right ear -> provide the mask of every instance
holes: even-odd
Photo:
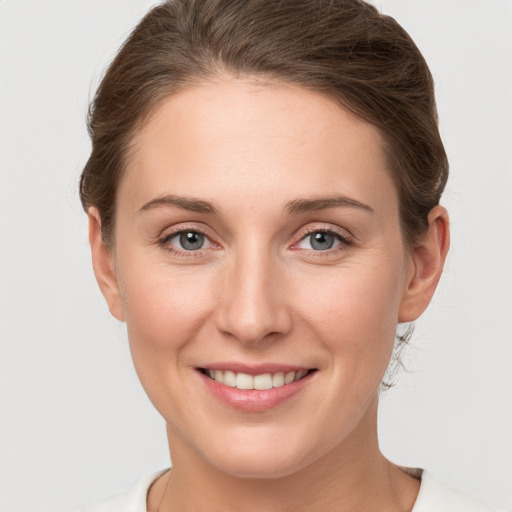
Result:
[[[117,280],[112,250],[105,245],[102,238],[101,229],[101,218],[97,207],[89,207],[88,211],[89,231],[89,240],[91,248],[92,260],[95,277],[112,315],[119,321],[125,321],[124,313]]]

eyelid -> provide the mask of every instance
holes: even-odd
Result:
[[[205,236],[213,242],[215,236],[210,228],[202,223],[190,222],[179,222],[172,225],[167,226],[159,232],[157,236],[158,240],[172,236],[180,233],[189,231],[199,233]]]

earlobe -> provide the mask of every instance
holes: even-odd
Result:
[[[97,208],[91,206],[88,210],[89,234],[93,267],[95,276],[101,291],[113,316],[120,321],[125,321],[115,270],[112,250],[107,247],[102,240],[101,227],[101,218]]]
[[[429,225],[425,236],[412,252],[412,271],[407,283],[399,310],[398,322],[411,322],[415,320],[424,312],[431,300],[441,276],[449,247],[450,238],[448,213],[444,207],[436,206],[431,211],[428,218]]]

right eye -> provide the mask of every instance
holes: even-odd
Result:
[[[192,230],[183,230],[167,236],[160,242],[170,250],[185,251],[196,251],[209,248],[211,244],[210,240],[206,236],[206,235],[200,232]]]
[[[340,236],[334,233],[326,231],[317,231],[310,234],[302,240],[300,246],[304,246],[307,241],[310,248],[316,251],[325,251],[338,246],[340,243]]]

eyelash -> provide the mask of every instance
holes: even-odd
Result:
[[[193,250],[179,249],[169,243],[174,238],[183,234],[190,233],[201,235],[213,246],[219,247],[203,230],[196,228],[186,228],[186,227],[167,234],[158,240],[158,244],[162,249],[179,257],[187,258],[194,257],[199,258],[204,256],[203,249]],[[309,237],[315,234],[319,233],[333,236],[336,240],[340,242],[340,246],[335,248],[329,248],[324,250],[304,249],[306,251],[319,257],[337,252],[346,250],[355,244],[352,237],[340,234],[339,232],[330,228],[322,228],[316,227],[309,229],[303,233],[299,240],[292,245],[292,250],[300,250],[296,247]]]
[[[307,230],[301,237],[299,241],[292,245],[296,246],[305,240],[309,237],[314,234],[319,233],[326,235],[331,235],[340,242],[340,246],[336,248],[331,248],[324,250],[317,250],[309,249],[308,252],[312,253],[316,256],[320,256],[334,253],[335,252],[347,250],[349,248],[354,245],[354,240],[351,236],[343,235],[337,231],[331,228],[327,227],[323,228],[316,227]]]
[[[173,232],[165,234],[162,238],[158,240],[158,244],[162,249],[179,257],[187,258],[194,257],[203,257],[203,249],[191,250],[180,249],[170,244],[170,240],[183,234],[192,233],[203,236],[211,245],[216,246],[216,245],[204,231],[195,227],[191,228],[184,227]]]

